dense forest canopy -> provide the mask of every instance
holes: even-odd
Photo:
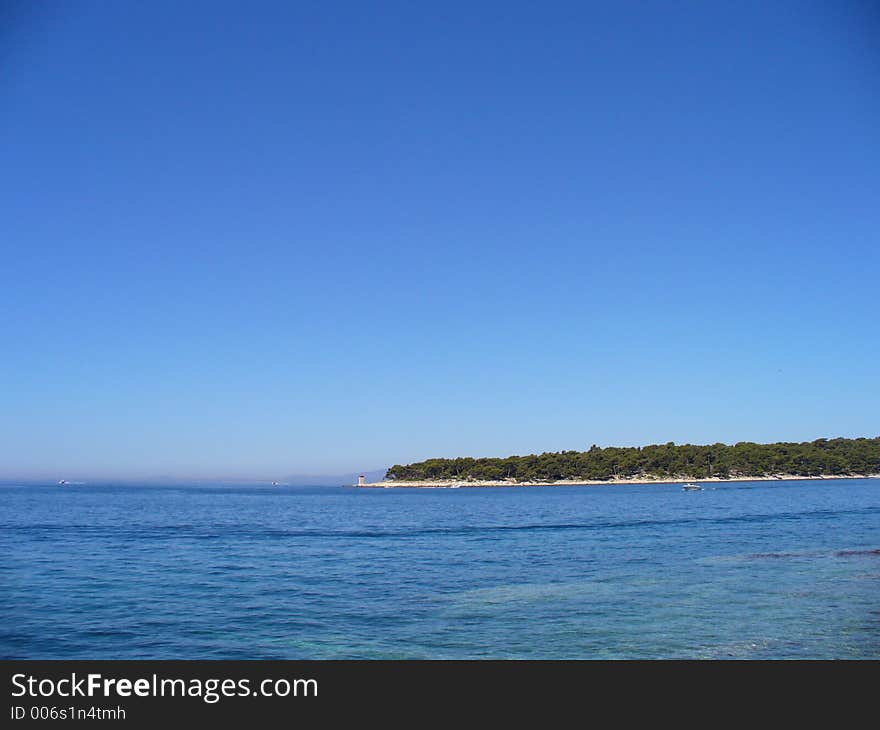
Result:
[[[723,478],[761,476],[784,474],[808,476],[829,475],[859,475],[880,473],[880,437],[849,439],[820,439],[810,442],[761,444],[741,442],[731,446],[720,443],[709,445],[677,445],[673,443],[640,447],[592,447],[588,452],[568,451],[501,458],[474,458],[432,459],[408,465],[394,465],[387,471],[386,479],[409,480],[430,480],[435,479],[545,481],[568,479],[603,480],[631,477],[663,477],[677,479]]]

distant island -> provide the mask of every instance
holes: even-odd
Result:
[[[716,481],[790,479],[847,478],[880,475],[880,437],[851,439],[836,438],[797,443],[783,442],[767,444],[751,443],[699,445],[669,443],[639,447],[599,447],[594,445],[587,451],[568,451],[499,458],[435,458],[407,465],[395,465],[388,469],[384,480],[360,485],[370,487],[425,487],[629,483],[643,483],[687,480]]]

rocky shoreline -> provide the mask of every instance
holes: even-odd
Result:
[[[354,485],[362,488],[461,488],[498,487],[579,486],[626,485],[653,484],[674,484],[691,481],[698,483],[726,483],[735,482],[821,480],[880,478],[880,474],[856,475],[857,474],[808,476],[785,474],[778,474],[766,476],[732,477],[728,478],[710,477],[698,479],[686,476],[671,478],[651,477],[610,479],[606,480],[566,480],[544,481],[488,480],[386,480],[358,485]]]

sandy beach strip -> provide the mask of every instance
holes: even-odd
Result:
[[[725,478],[717,477],[695,478],[683,476],[674,478],[646,477],[620,478],[604,480],[566,480],[544,481],[489,480],[386,480],[358,485],[354,485],[363,488],[455,488],[577,486],[630,485],[653,484],[678,484],[686,482],[705,483],[722,483],[768,481],[827,480],[880,478],[880,474],[855,475],[857,474],[808,476],[785,474],[777,474],[766,476],[741,476]]]

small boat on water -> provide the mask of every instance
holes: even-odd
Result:
[[[702,491],[702,487],[700,485],[691,483],[687,483],[682,486],[683,491]]]
[[[63,486],[68,484],[67,480],[62,479],[57,482],[59,486],[60,485]]]

